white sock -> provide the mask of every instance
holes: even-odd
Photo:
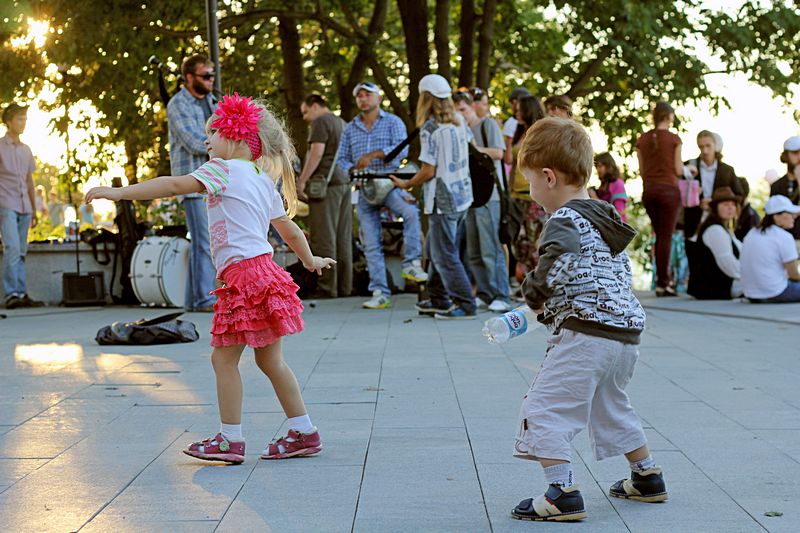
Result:
[[[244,440],[242,434],[242,428],[241,424],[230,424],[220,423],[220,432],[226,439],[234,441],[240,441]]]
[[[630,467],[632,472],[641,473],[652,468],[656,466],[655,462],[651,455],[648,455],[647,457],[641,460],[633,462],[629,462]]]
[[[548,484],[553,484],[565,487],[571,487],[574,483],[574,477],[573,470],[570,463],[560,463],[543,469]]]
[[[312,424],[309,416],[306,414],[297,417],[289,418],[288,421],[290,428],[295,431],[302,433],[312,433],[315,431],[315,427]]]

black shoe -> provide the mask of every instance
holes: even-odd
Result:
[[[11,309],[15,309],[23,306],[23,299],[16,296],[12,296],[5,300],[5,308],[10,310]]]
[[[668,496],[661,468],[656,466],[641,473],[635,472],[631,472],[631,478],[618,481],[609,489],[609,495],[617,498],[630,499],[651,503],[662,502],[667,500]]]
[[[29,295],[25,294],[20,298],[21,304],[17,307],[32,308],[43,307],[45,302],[35,300],[29,297]]]
[[[477,315],[476,311],[468,312],[460,307],[454,307],[449,310],[444,312],[436,312],[433,317],[438,320],[462,320],[475,319]]]
[[[577,484],[567,488],[551,484],[545,494],[535,498],[529,498],[520,502],[516,508],[512,510],[512,517],[519,520],[536,521],[575,521],[584,519],[587,515],[582,497]]]
[[[435,303],[429,299],[427,300],[420,301],[415,304],[415,309],[421,314],[428,314],[432,315],[438,313],[445,313],[449,311],[453,308],[452,304],[447,305],[440,303]]]

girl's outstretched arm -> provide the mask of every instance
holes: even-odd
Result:
[[[330,258],[324,258],[313,255],[303,232],[287,215],[270,221],[281,237],[295,253],[306,269],[310,271],[314,271],[320,276],[322,269],[330,268],[336,261]]]
[[[164,176],[122,188],[100,187],[94,187],[85,195],[85,204],[97,199],[108,199],[113,201],[126,200],[147,200],[174,196],[185,194],[204,192],[205,188],[199,181],[190,175]]]

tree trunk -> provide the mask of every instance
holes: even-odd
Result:
[[[484,4],[482,22],[479,37],[479,54],[477,70],[477,86],[487,90],[490,80],[490,70],[489,61],[492,55],[493,49],[493,36],[497,4],[497,0],[485,0]]]
[[[138,182],[137,173],[138,151],[133,141],[127,140],[125,143],[125,147],[127,162],[124,167],[124,171],[129,185],[135,184]],[[160,151],[164,152],[165,143],[161,142]],[[159,167],[163,166],[162,162],[164,159],[160,158]]]
[[[355,101],[352,95],[352,90],[364,77],[374,51],[374,46],[382,34],[388,11],[388,0],[377,0],[368,28],[367,36],[363,37],[359,45],[359,50],[351,68],[349,75],[345,83],[339,82],[339,94],[341,105],[341,115],[343,119],[349,121],[356,113]],[[357,31],[358,27],[353,29]]]
[[[282,89],[286,103],[287,126],[297,149],[298,154],[303,157],[307,148],[307,126],[302,117],[300,106],[305,95],[302,62],[300,40],[300,36],[294,19],[279,18],[278,26],[283,64],[284,85]]]
[[[459,74],[459,86],[472,87],[473,83],[474,51],[475,11],[474,0],[462,0],[461,9],[460,34],[460,54],[461,58]]]
[[[434,37],[434,42],[437,54],[437,59],[438,67],[437,72],[447,80],[451,82],[452,75],[450,61],[449,34],[450,0],[436,0],[436,15]]]
[[[410,85],[409,89],[410,95],[408,105],[410,112],[414,114],[419,95],[418,86],[420,79],[430,72],[428,37],[427,0],[397,0],[404,32],[409,70]]]

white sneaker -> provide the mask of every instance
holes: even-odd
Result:
[[[389,296],[385,295],[380,291],[373,291],[373,295],[371,299],[363,303],[362,307],[369,309],[385,309],[391,307],[391,301]]]
[[[477,308],[477,309],[482,310],[489,308],[489,304],[483,300],[479,297],[475,297],[475,304]]]
[[[411,265],[403,268],[401,274],[403,278],[409,280],[419,283],[425,283],[428,279],[428,275],[421,267],[421,262],[418,260],[414,260]]]
[[[504,301],[499,299],[495,299],[488,307],[489,310],[496,313],[505,313],[511,310],[512,308],[510,304]]]

